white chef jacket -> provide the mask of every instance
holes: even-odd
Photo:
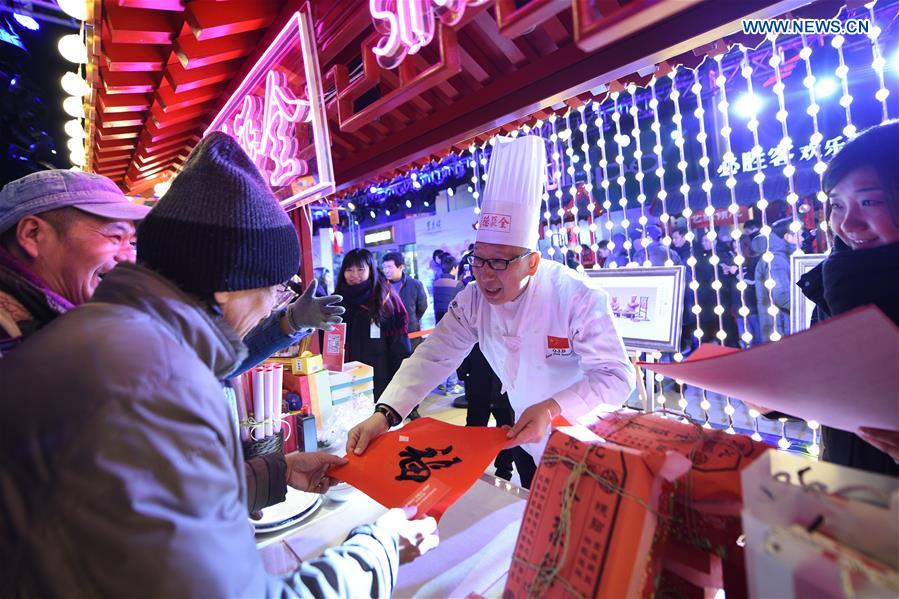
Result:
[[[476,342],[499,378],[518,417],[529,406],[550,398],[555,399],[567,419],[574,421],[602,403],[623,403],[635,386],[635,374],[610,315],[608,297],[604,291],[589,287],[584,276],[557,262],[542,260],[523,294],[513,302],[495,306],[488,303],[475,283],[470,284],[458,294],[434,332],[402,364],[379,400],[405,416],[459,365]],[[537,461],[542,454],[546,439],[542,443],[522,445]]]

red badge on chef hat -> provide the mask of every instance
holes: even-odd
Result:
[[[562,356],[571,355],[573,351],[572,349],[570,340],[566,337],[561,337],[547,336],[547,346],[546,344],[547,353],[546,357],[555,356]]]

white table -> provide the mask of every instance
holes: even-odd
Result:
[[[527,491],[496,477],[484,474],[462,498],[447,510],[439,524],[440,547],[410,563],[401,565],[393,597],[404,599],[414,597],[464,597],[473,592],[488,597],[501,597],[527,498]],[[372,522],[385,512],[385,508],[357,491],[348,501],[340,504],[327,501],[311,519],[284,531],[256,537],[267,570],[274,575],[286,573],[298,566],[297,558],[308,559],[341,542],[353,527]]]

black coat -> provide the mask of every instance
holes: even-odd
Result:
[[[388,335],[381,334],[379,338],[371,338],[371,319],[368,309],[364,306],[357,307],[345,302],[347,311],[343,317],[347,325],[346,338],[346,361],[359,361],[372,367],[374,371],[374,396],[376,403],[405,358],[411,354],[410,342],[407,333]]]
[[[835,249],[827,259],[802,277],[798,282],[803,294],[816,304],[813,322],[841,314],[862,306],[874,304],[899,326],[899,242],[866,250],[851,250],[837,240]],[[824,459],[829,462],[886,475],[899,476],[899,465],[888,455],[875,448],[853,433],[822,427],[822,438],[824,446]],[[897,401],[894,397],[885,401]]]
[[[391,283],[393,290],[398,294],[406,309],[409,321],[408,328],[409,333],[421,330],[420,321],[428,307],[428,298],[423,283],[416,279],[409,276],[404,273],[402,278],[399,282]]]

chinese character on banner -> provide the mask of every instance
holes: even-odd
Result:
[[[846,141],[842,134],[830,139],[825,142],[825,149],[824,156],[831,156],[835,154],[845,145]]]
[[[766,162],[763,148],[758,147],[746,152],[742,152],[742,168],[743,172],[752,171],[759,169],[764,169],[766,166]]]
[[[735,156],[732,153],[725,156],[717,169],[718,177],[730,177],[740,172],[740,165],[737,161]]]
[[[820,151],[820,144],[809,143],[805,145],[800,148],[800,160],[806,161],[815,159],[817,155]]]
[[[792,152],[793,146],[792,141],[783,140],[777,147],[773,148],[768,151],[768,156],[771,166],[785,166],[788,162],[793,160],[795,154]]]
[[[400,474],[394,478],[398,480],[407,480],[420,483],[425,481],[430,477],[431,469],[437,469],[448,468],[462,461],[458,456],[454,456],[450,459],[425,461],[425,458],[435,458],[439,455],[448,456],[453,450],[452,444],[444,449],[436,450],[430,447],[422,450],[409,446],[399,453],[400,460],[398,464],[400,469]]]

